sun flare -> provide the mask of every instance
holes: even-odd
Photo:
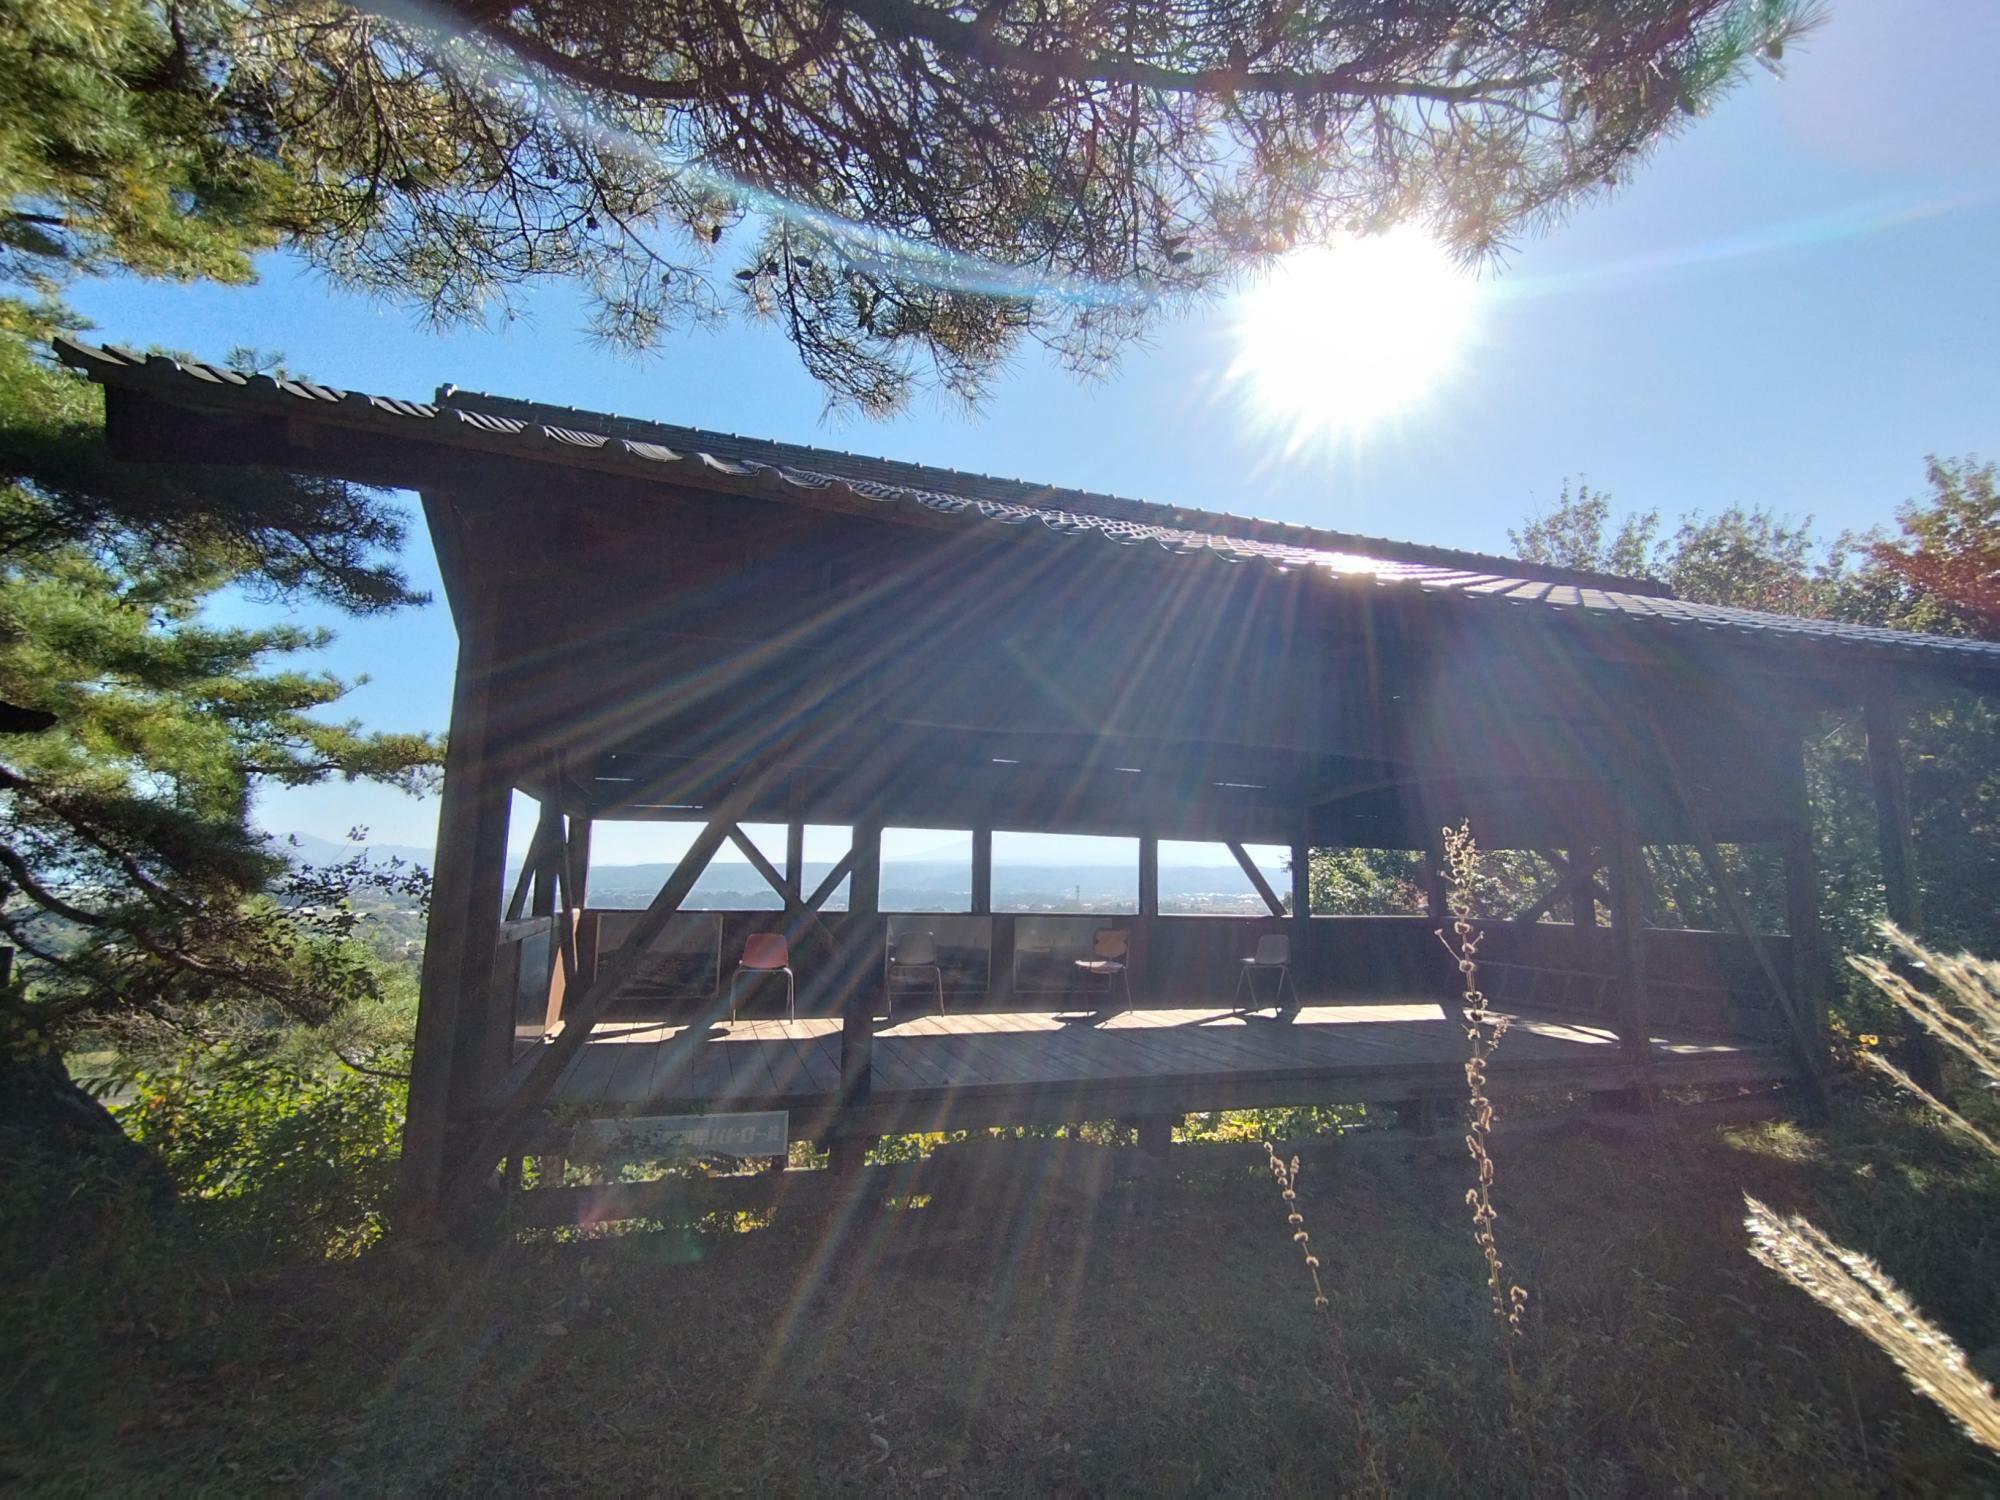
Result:
[[[1422,230],[1403,227],[1381,235],[1349,238],[1296,252],[1239,297],[1230,379],[1259,419],[1287,432],[1292,446],[1364,434],[1432,392],[1457,363],[1471,332],[1478,295],[1478,282]]]

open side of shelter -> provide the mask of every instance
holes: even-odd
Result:
[[[581,1117],[784,1110],[790,1136],[852,1144],[886,1132],[1351,1101],[1413,1109],[1463,1088],[1456,969],[1435,936],[1444,912],[1437,830],[1468,819],[1485,847],[1538,850],[1554,878],[1530,908],[1483,924],[1486,991],[1518,1020],[1492,1064],[1492,1088],[1605,1092],[1775,1081],[1818,1087],[1827,986],[1801,743],[1823,712],[1867,703],[1889,878],[1907,882],[1910,856],[1894,728],[1910,693],[2000,686],[2000,647],[1693,605],[1645,583],[453,392],[415,404],[65,341],[58,352],[105,385],[111,442],[127,458],[272,464],[420,491],[460,641],[405,1155],[405,1184],[420,1207],[481,1192],[523,1153],[563,1151],[562,1123]],[[883,828],[969,830],[971,911],[951,915],[935,1005],[885,1002],[892,915],[881,910]],[[1056,918],[994,909],[992,843],[1012,830],[1113,835],[1136,841],[1136,897],[1127,913]],[[1307,873],[1313,849],[1406,849],[1424,854],[1428,912],[1375,918],[1314,914]],[[695,828],[685,854],[643,912],[589,903],[590,833],[605,820],[677,820]],[[1266,912],[1247,918],[1176,916],[1160,910],[1161,840],[1227,843]],[[1649,926],[1646,848],[1691,845],[1714,881],[1728,928],[1702,934]],[[689,894],[728,844],[775,893],[776,912],[692,913]],[[1783,933],[1763,930],[1722,853],[1727,845],[1769,845],[1783,871]],[[1285,936],[1291,996],[1231,997],[1264,934]],[[504,892],[510,803],[518,790],[540,805],[523,875]],[[791,992],[733,972],[757,937],[782,936]],[[845,854],[808,889],[804,830],[849,829]],[[1277,890],[1247,845],[1287,849],[1290,889]],[[748,824],[785,829],[783,860],[758,848]],[[1122,948],[1124,994],[1089,965]]]

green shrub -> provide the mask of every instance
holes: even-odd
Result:
[[[234,1053],[186,1058],[170,1069],[135,1075],[131,1098],[115,1111],[132,1137],[156,1152],[183,1193],[240,1254],[254,1260],[351,1257],[381,1238],[386,1225],[406,1104],[407,1082],[398,1074],[408,1055],[398,1049],[372,1055],[361,1070],[345,1064],[318,1065],[285,1058]]]

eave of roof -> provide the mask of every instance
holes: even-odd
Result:
[[[648,478],[741,489],[797,500],[815,491],[875,505],[915,507],[932,515],[1008,525],[1038,524],[1049,531],[1186,556],[1202,556],[1454,596],[1566,612],[1585,620],[1640,622],[1795,646],[1841,649],[2000,681],[2000,643],[1925,635],[1680,601],[1650,583],[1532,568],[1504,559],[1048,487],[498,398],[450,392],[442,405],[344,391],[301,379],[275,378],[64,338],[55,341],[58,358],[104,384],[142,391],[175,406],[224,413],[308,416],[337,426],[504,455],[609,467]]]

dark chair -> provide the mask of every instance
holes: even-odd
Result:
[[[893,996],[897,975],[931,973],[935,984],[938,1012],[941,1016],[945,1010],[941,966],[934,934],[928,931],[906,931],[897,936],[888,955],[885,985],[885,996],[888,1017],[893,1020]]]

